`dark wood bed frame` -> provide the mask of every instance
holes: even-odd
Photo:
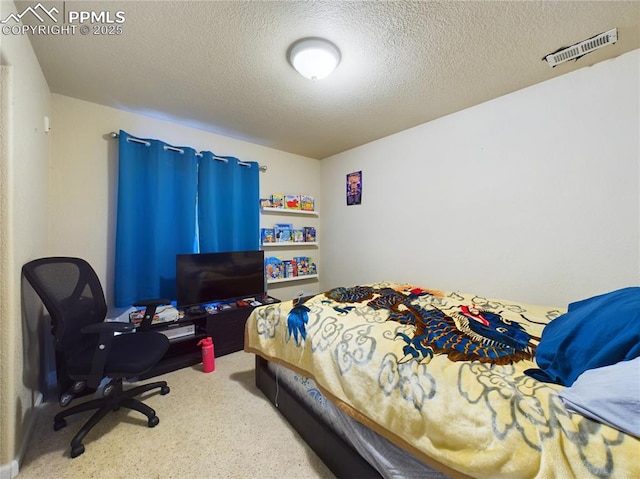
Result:
[[[265,395],[334,474],[339,478],[378,479],[382,477],[351,445],[346,442],[320,419],[283,383],[276,384],[276,378],[273,372],[268,369],[268,361],[256,354],[255,369],[255,377],[256,385]]]

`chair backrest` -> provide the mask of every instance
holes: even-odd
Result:
[[[84,259],[69,257],[49,257],[34,260],[24,265],[22,270],[25,277],[39,296],[52,319],[52,332],[55,337],[56,349],[69,354],[78,350],[92,347],[97,341],[97,335],[81,335],[80,329],[89,324],[104,321],[107,311],[107,307],[103,290],[98,277],[93,268]]]

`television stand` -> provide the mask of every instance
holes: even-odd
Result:
[[[197,312],[189,311],[182,319],[177,322],[152,326],[152,330],[165,333],[170,339],[170,347],[166,354],[156,366],[139,377],[142,380],[201,363],[201,347],[197,345],[202,338],[209,337],[213,338],[215,358],[244,349],[244,330],[246,321],[256,306],[250,305],[239,307],[234,303],[232,307],[212,313],[208,313],[203,309]],[[183,328],[193,325],[193,333],[181,336],[179,328]],[[279,303],[279,299],[269,298],[269,301],[261,301],[263,305]]]

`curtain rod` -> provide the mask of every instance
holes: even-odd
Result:
[[[151,146],[149,142],[145,140],[142,140],[131,136],[126,140],[144,144],[147,146]],[[165,144],[164,149],[178,152],[182,154],[184,151],[179,148],[166,145]],[[228,164],[228,159],[226,158],[213,155],[214,160],[222,161]],[[263,172],[267,172],[267,166],[259,165],[259,171]],[[119,133],[115,132],[111,132],[110,135],[113,138],[119,138]],[[239,161],[238,160],[238,164],[242,166],[250,166],[250,163]],[[195,156],[202,156],[202,152],[197,152]]]

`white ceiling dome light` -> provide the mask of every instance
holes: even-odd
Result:
[[[302,76],[315,81],[326,77],[333,72],[340,62],[340,50],[332,43],[327,40],[320,38],[305,38],[295,42],[289,49],[289,62]]]

